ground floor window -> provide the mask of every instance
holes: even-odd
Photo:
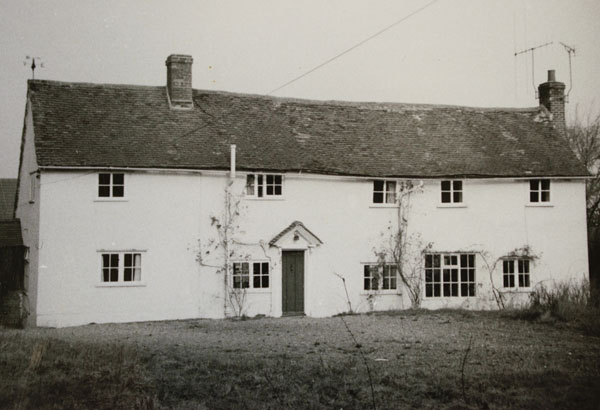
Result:
[[[234,262],[233,265],[232,279],[234,289],[240,289],[253,288],[257,289],[264,288],[269,288],[269,279],[270,275],[269,264],[268,262]]]
[[[476,295],[475,282],[475,254],[427,254],[425,257],[425,297],[468,297]]]
[[[518,288],[530,288],[530,264],[528,259],[520,259],[509,259],[503,261],[503,287],[508,289],[513,288],[517,288],[516,284],[518,283]],[[517,276],[517,283],[515,280],[515,276]]]
[[[373,290],[397,290],[397,268],[395,265],[387,264],[383,265],[379,264],[368,264],[363,267],[364,283],[364,290],[372,291]]]
[[[106,283],[117,282],[137,282],[141,281],[141,264],[142,254],[135,252],[103,252],[101,255],[101,281]]]

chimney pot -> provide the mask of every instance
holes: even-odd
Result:
[[[167,67],[167,94],[169,102],[171,108],[178,109],[189,109],[193,108],[192,91],[192,66],[193,60],[191,56],[187,55],[172,54],[167,59],[165,63]]]
[[[548,70],[548,82],[554,82],[556,81],[555,76],[555,70]]]

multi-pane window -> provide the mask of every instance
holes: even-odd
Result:
[[[426,297],[464,297],[475,296],[475,254],[427,254],[425,257],[425,293]]]
[[[441,203],[463,203],[463,186],[462,181],[458,180],[442,180],[441,183]]]
[[[503,261],[503,284],[504,288],[516,288],[515,274],[517,277],[518,288],[526,288],[530,287],[530,261],[527,259],[511,259]]]
[[[536,179],[534,180],[530,180],[530,203],[550,202],[550,180],[546,179]]]
[[[468,296],[475,296],[475,255],[471,254],[460,254],[460,276],[461,296],[465,297]]]
[[[102,253],[101,256],[102,261],[101,272],[101,281],[109,283],[112,282],[137,282],[141,281],[141,253],[129,252],[117,252],[113,253]]]
[[[393,290],[397,289],[397,266],[388,264],[384,265],[376,264],[378,265],[364,265],[363,273],[364,277],[364,290]]]
[[[253,288],[257,289],[264,288],[269,288],[269,262],[234,262],[233,265],[232,280],[234,289],[240,289]]]
[[[253,288],[269,288],[269,266],[268,262],[253,262],[253,270],[252,274],[253,280]]]
[[[397,188],[396,181],[378,180],[373,180],[373,203],[380,204],[392,204],[396,203],[396,190]]]
[[[275,174],[248,174],[246,181],[246,195],[260,198],[267,197],[278,197],[282,196],[283,186],[283,176]]]
[[[137,253],[124,253],[124,271],[123,280],[127,282],[130,281],[139,281],[141,278],[141,254]]]
[[[102,254],[102,282],[118,282],[119,278],[119,254]]]
[[[428,297],[437,297],[441,296],[441,255],[437,254],[429,254],[425,256],[425,273],[426,295]]]
[[[103,198],[120,198],[124,197],[124,173],[98,173],[98,197]]]
[[[458,276],[459,269],[458,262],[458,255],[443,255],[442,282],[443,296],[459,296],[458,289],[459,285]]]

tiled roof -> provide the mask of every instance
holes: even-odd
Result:
[[[121,167],[203,169],[229,169],[229,144],[237,144],[237,167],[241,170],[294,171],[327,174],[388,177],[430,177],[453,176],[476,177],[556,176],[583,176],[588,174],[549,122],[544,109],[492,109],[388,103],[319,102],[209,91],[193,90],[194,108],[187,111],[169,109],[165,87],[151,87],[84,84],[29,80],[29,93],[33,108],[37,158],[40,166]]]
[[[0,220],[13,218],[13,214],[15,203],[15,199],[17,184],[17,179],[0,179]]]
[[[4,247],[21,246],[23,245],[20,222],[17,218],[12,220],[0,220],[0,247]]]

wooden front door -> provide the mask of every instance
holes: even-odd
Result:
[[[282,276],[283,298],[282,309],[284,314],[304,314],[304,251],[283,251],[282,256]]]

